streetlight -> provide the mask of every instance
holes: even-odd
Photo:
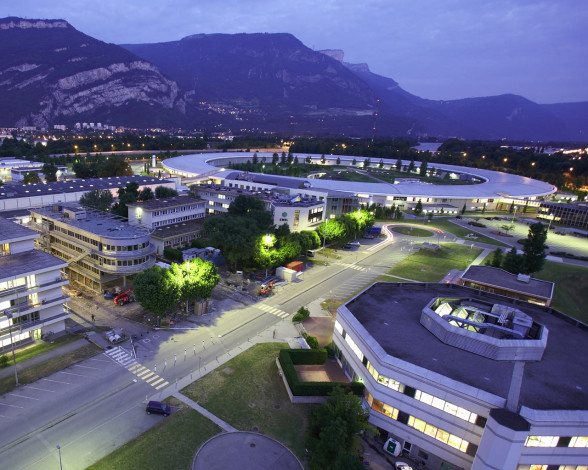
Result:
[[[15,380],[15,385],[17,386],[19,385],[17,371],[15,359],[14,345],[13,343],[11,331],[12,331],[12,323],[13,315],[11,312],[7,312],[6,315],[9,321],[9,333],[11,346],[13,361]]]
[[[60,448],[60,445],[57,445],[56,447],[58,451],[59,455],[60,466],[60,470],[62,470],[63,469],[62,464]]]

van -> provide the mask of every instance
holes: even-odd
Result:
[[[166,417],[170,415],[171,410],[169,405],[162,403],[158,401],[149,401],[146,407],[146,414],[161,414]]]
[[[308,257],[315,257],[315,251],[317,250],[307,250],[306,255]]]

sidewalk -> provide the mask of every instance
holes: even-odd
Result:
[[[28,368],[35,366],[48,360],[56,358],[64,354],[78,349],[89,344],[87,340],[83,338],[77,340],[43,353],[24,361],[17,363],[16,367],[19,373]],[[0,380],[14,374],[14,370],[11,353],[10,351],[6,353],[9,358],[9,364],[6,368],[0,369]]]

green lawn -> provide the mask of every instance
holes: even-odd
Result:
[[[441,246],[437,252],[431,250],[423,249],[413,254],[388,271],[387,274],[391,275],[423,282],[438,282],[452,269],[464,270],[468,267],[469,263],[475,259],[482,250],[468,246],[456,244],[446,244]]]
[[[239,430],[253,430],[274,438],[292,450],[301,461],[305,461],[305,449],[306,433],[312,405],[292,404],[284,387],[282,379],[279,375],[275,360],[281,349],[289,348],[287,343],[266,343],[256,345],[205,376],[201,379],[182,390],[184,394]]]
[[[436,234],[432,231],[418,228],[419,227],[403,226],[397,226],[392,228],[392,231],[398,233],[405,235],[408,235],[416,237],[430,237]]]
[[[581,321],[588,323],[588,312],[585,307],[588,303],[588,268],[555,262],[546,261],[543,270],[538,273],[533,274],[533,277],[553,282],[555,283],[554,298],[551,305],[556,309]]]
[[[373,183],[375,180],[364,174],[357,172],[353,171],[349,171],[333,172],[330,171],[320,179],[331,179],[341,181],[364,182],[368,182]]]
[[[81,338],[77,336],[66,335],[51,341],[44,341],[34,345],[18,351],[15,351],[15,358],[17,363],[30,359],[38,355],[49,351],[77,340]],[[12,357],[10,357],[11,361]]]
[[[88,468],[93,470],[146,469],[160,470],[191,469],[193,456],[198,448],[207,440],[220,432],[220,428],[196,411],[185,406],[167,418],[162,420],[154,427],[121,447]]]
[[[477,242],[494,245],[501,247],[510,248],[510,246],[504,243],[484,235],[476,231],[475,227],[464,228],[452,223],[446,218],[434,217],[430,223],[422,220],[410,221],[405,221],[414,224],[424,225],[433,228],[438,228],[453,234],[460,238],[464,238],[468,233],[475,233],[478,237],[475,241]]]

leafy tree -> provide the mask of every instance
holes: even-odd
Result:
[[[155,198],[154,194],[150,187],[144,187],[140,192],[138,198],[138,200],[145,201],[150,200]]]
[[[257,165],[259,161],[258,156],[257,152],[256,154],[255,152],[252,159],[252,163],[255,165]]]
[[[319,226],[317,230],[320,237],[324,238],[328,241],[336,240],[342,238],[346,235],[345,226],[340,220],[336,219],[329,219],[328,223],[325,221]]]
[[[383,159],[380,159],[378,166],[381,170],[384,166],[384,162]]]
[[[209,235],[210,244],[220,249],[228,263],[236,267],[238,267],[252,260],[255,248],[255,239],[260,233],[256,226],[245,217],[215,217],[207,218],[204,223],[204,229]]]
[[[355,166],[357,164],[357,160],[354,158],[352,161],[352,165]]]
[[[45,163],[42,168],[42,171],[45,176],[46,183],[47,182],[56,182],[57,180],[57,175],[58,168],[52,163]]]
[[[532,274],[541,270],[545,262],[547,245],[546,246],[547,233],[547,229],[540,221],[531,225],[529,229],[528,235],[523,244],[523,252],[524,262],[527,272]]]
[[[514,201],[513,201],[510,206],[509,209],[509,213],[514,213],[515,209],[515,205]]]
[[[427,175],[427,162],[425,161],[423,161],[420,166],[419,172],[420,176],[424,176],[423,177]]]
[[[492,258],[485,263],[488,265],[494,267],[499,268],[502,266],[503,262],[504,254],[502,249],[500,248],[496,248],[498,249],[494,250]]]
[[[311,156],[307,156],[306,160],[305,160],[307,164],[311,164],[312,163],[312,159]]]
[[[366,158],[363,163],[363,167],[366,168],[368,168],[370,166],[371,162],[369,158]]]
[[[81,196],[79,201],[82,206],[96,209],[102,211],[106,211],[110,208],[112,204],[114,199],[110,190],[106,189],[101,190],[97,189],[98,190],[93,190],[86,193]]]
[[[277,165],[279,161],[279,157],[277,153],[274,152],[272,156],[272,163],[273,165]]]
[[[339,157],[337,157],[336,161],[336,165],[340,165],[341,163],[341,158]]]
[[[418,216],[419,215],[422,213],[423,209],[422,201],[419,199],[415,207],[415,212]]]
[[[324,153],[323,155],[322,153],[321,158],[320,160],[321,164],[325,164],[326,160]]]
[[[504,224],[500,226],[500,229],[506,233],[507,234],[515,228],[514,225],[510,224]]]
[[[395,217],[397,220],[401,220],[403,218],[403,214],[400,208],[400,206],[397,206],[395,212]]]
[[[288,153],[287,160],[287,164],[290,165],[294,162],[294,158],[292,154],[290,153]],[[296,163],[298,163],[297,160]]]
[[[178,193],[175,189],[163,186],[157,186],[155,189],[155,197],[159,199],[164,198],[173,197],[177,197]]]
[[[186,261],[181,264],[172,264],[171,271],[173,277],[179,288],[179,300],[186,303],[186,311],[188,311],[189,302],[203,300],[211,297],[213,288],[217,285],[220,278],[217,272],[216,266],[212,262],[198,258]]]
[[[358,470],[365,467],[359,459],[360,435],[361,431],[376,432],[368,423],[369,411],[362,406],[361,398],[350,393],[345,394],[341,387],[336,387],[324,403],[318,406],[313,410],[309,425],[308,440],[308,446],[311,456],[311,468],[316,469],[332,470],[345,469]]]
[[[465,202],[462,208],[461,212],[462,216],[465,212],[466,210],[466,204]]]
[[[316,350],[320,349],[320,345],[318,339],[314,336],[312,336],[305,332],[304,337],[308,345],[311,349],[316,349]]]
[[[196,198],[200,198],[199,190],[197,185],[193,185],[189,187],[189,196]]]
[[[414,160],[411,160],[409,165],[408,168],[408,173],[410,173],[414,172],[415,168]]]
[[[154,266],[136,274],[133,284],[135,298],[141,305],[145,309],[162,318],[168,310],[179,301],[179,288],[169,269],[163,269],[158,266]]]
[[[36,184],[41,182],[39,175],[35,172],[29,172],[24,175],[23,182],[23,184]]]
[[[164,247],[163,254],[164,258],[165,258],[170,261],[174,261],[180,264],[183,260],[183,254],[181,250],[170,247]]]
[[[517,274],[525,271],[524,264],[524,259],[522,255],[517,254],[517,250],[514,246],[510,251],[508,251],[503,260],[502,267],[505,270],[513,274]]]
[[[310,316],[310,312],[308,308],[301,306],[297,311],[295,315],[292,318],[292,322],[300,322],[305,320]]]
[[[395,167],[396,165],[396,171],[400,172],[402,168],[402,160],[399,158],[397,161]]]
[[[118,202],[112,206],[112,211],[113,213],[125,218],[128,218],[128,209],[127,204],[131,203],[136,202],[139,195],[139,186],[137,182],[131,182],[126,184],[126,188],[119,188],[118,193]]]
[[[295,156],[294,159],[294,164],[297,165],[299,164],[299,160],[298,156]]]

